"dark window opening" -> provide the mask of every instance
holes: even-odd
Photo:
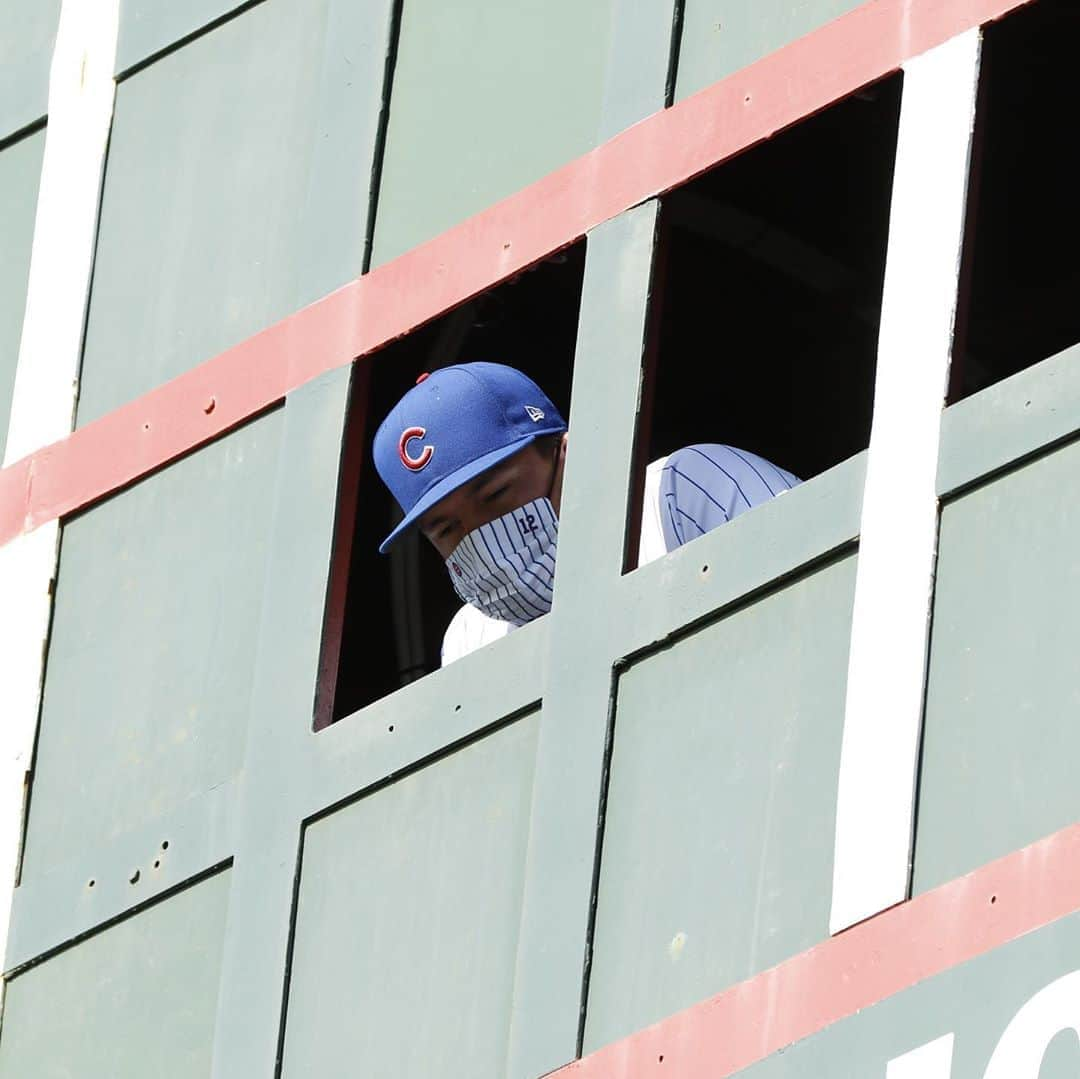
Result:
[[[805,480],[865,449],[869,441],[878,332],[902,80],[900,74],[876,83],[720,166],[663,199],[661,233],[654,276],[654,321],[647,354],[646,394],[639,434],[636,500],[640,500],[645,464],[694,443],[720,443],[754,453]],[[637,564],[636,530],[630,530],[626,566]]]
[[[1075,128],[1080,108],[1080,84],[1076,77],[1073,55],[1080,40],[1080,9],[1074,0],[1040,0],[986,29],[985,34],[959,309],[949,400],[956,401],[1080,342],[1080,259],[1080,207]]]
[[[414,531],[381,556],[378,545],[402,517],[399,508],[380,480],[371,458],[371,441],[381,420],[421,374],[458,363],[481,360],[513,365],[535,380],[567,419],[584,265],[583,241],[383,349],[375,356],[358,362],[354,375],[353,410],[344,461],[338,538],[327,615],[321,697],[316,707],[316,728],[350,714],[439,667],[443,632],[461,603],[451,588],[443,561],[427,541]]]

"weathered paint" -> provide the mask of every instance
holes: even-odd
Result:
[[[988,985],[1006,997],[1025,964],[1014,965],[1006,946],[1049,926],[1044,954],[1067,971],[1076,966],[1080,903],[1080,826],[1074,826],[855,926],[778,966],[553,1073],[561,1079],[631,1079],[677,1074],[682,1079],[723,1079],[772,1056],[762,1075],[852,1075],[850,1048],[807,1064],[805,1058],[784,1059],[801,1051],[798,1043],[850,1016],[875,1016],[874,1005],[946,972],[954,971],[961,985],[945,983],[943,997],[961,1018],[964,1003],[986,995]],[[932,1001],[927,1010],[934,1034],[942,1034],[941,1006]],[[859,1047],[863,1058],[877,1044],[889,1044],[870,1038]],[[994,975],[967,963],[985,956]],[[905,1032],[894,1021],[887,1039],[895,1040]],[[1039,964],[1029,964],[1025,979],[1042,974]],[[965,1072],[962,1079],[978,1079],[982,1072]],[[1026,995],[1022,989],[1011,1007],[1022,1004]],[[887,1058],[872,1061],[873,1066],[884,1069]]]
[[[675,96],[680,100],[733,73],[856,8],[861,0],[801,0],[797,4],[786,0],[755,0],[751,5],[739,0],[685,0],[685,6]]]
[[[113,836],[161,815],[232,777],[242,765],[281,431],[280,411],[258,420],[65,525],[36,756],[33,797],[27,827],[24,877],[35,878],[75,857],[98,838]]]
[[[49,122],[43,134],[23,141],[32,150],[33,198],[15,203],[34,223],[27,267],[16,246],[13,273],[16,279],[26,267],[18,294],[25,302],[11,333],[18,357],[11,389],[9,416],[0,421],[0,445],[5,463],[23,458],[71,432],[87,297],[90,285],[100,188],[114,96],[112,65],[115,49],[118,0],[107,0],[92,7],[69,0],[62,5],[49,79]],[[16,882],[39,709],[57,563],[59,528],[57,522],[0,551],[0,706],[4,715],[0,811],[0,880]],[[7,931],[7,907],[0,926]]]
[[[509,1025],[538,721],[534,712],[308,826],[305,833],[284,1048],[283,1077],[352,1076],[358,1060],[367,1074],[426,1079],[436,1070],[445,1079],[502,1076]]]
[[[0,141],[44,117],[47,110],[49,72],[62,0],[7,0],[4,15],[4,32],[0,37]]]
[[[560,595],[552,616],[365,709],[316,736],[309,729],[319,670],[319,635],[326,591],[348,378],[346,369],[320,373],[288,398],[272,524],[262,524],[270,542],[250,706],[239,722],[247,724],[243,768],[236,777],[111,836],[95,836],[21,896],[12,938],[16,963],[27,963],[116,917],[138,921],[137,903],[162,894],[145,872],[154,825],[177,830],[169,849],[168,888],[234,855],[211,1072],[223,1079],[274,1074],[286,971],[300,957],[289,949],[302,833],[314,816],[328,814],[313,829],[354,818],[427,760],[452,769],[490,737],[492,726],[537,707],[544,786],[533,802],[525,911],[511,1003],[520,1070],[494,1068],[495,1073],[534,1077],[539,1059],[561,1063],[573,1056],[591,901],[613,665],[662,643],[675,654],[705,622],[732,617],[736,601],[751,611],[774,583],[852,542],[858,533],[864,455],[638,573],[621,576],[621,552],[647,290],[651,205],[615,223],[597,251],[579,346],[573,422],[579,452],[570,465],[567,497],[574,501],[560,545]],[[91,861],[107,874],[107,901],[88,900],[78,870]],[[318,1014],[319,1002],[291,1000],[287,1022]],[[326,1067],[357,1068],[324,1045]],[[144,892],[118,875],[142,867]],[[25,484],[29,470],[15,468],[0,483]],[[759,1066],[785,1069],[793,1058],[785,1053]],[[880,965],[862,952],[871,972],[858,983],[864,990]],[[364,865],[355,863],[339,868],[366,882]],[[91,510],[85,521],[110,510],[113,500]],[[898,1057],[920,1047],[897,1043]],[[394,1001],[379,1002],[393,1016]],[[610,242],[619,235],[630,251]],[[682,955],[694,943],[681,938]]]
[[[1075,1029],[1080,1019],[1080,975],[1076,958],[1080,936],[1080,918],[1072,915],[936,976],[856,1014],[738,1073],[741,1079],[802,1079],[812,1077],[882,1076],[886,1079],[1071,1079],[1080,1070],[1080,1046]]]
[[[857,558],[853,553],[729,614],[673,646],[637,660],[619,676],[585,1035],[586,1051],[615,1040],[802,951],[827,937],[836,791],[839,766],[848,639]]]
[[[956,35],[1019,6],[1016,0],[874,0],[712,87],[629,128],[600,147],[430,241],[130,403],[24,462],[0,471],[0,542],[87,504],[205,442],[276,401],[318,373],[350,362],[571,242],[628,207],[671,187]],[[794,76],[805,69],[819,73],[812,82]]]
[[[615,0],[529,0],[493,5],[482,0],[448,4],[441,0],[408,0],[403,5],[373,245],[373,265],[383,264],[592,149],[596,145],[605,72],[609,56],[609,19]]]
[[[235,817],[240,780],[222,783],[200,797],[183,800],[173,809],[141,821],[111,839],[102,837],[83,846],[68,860],[43,875],[26,877],[14,891],[4,967],[7,976],[103,927],[205,875],[208,868],[225,864],[237,851]],[[137,869],[139,877],[131,883]]]
[[[287,839],[300,837],[287,826],[319,815],[425,760],[451,752],[512,716],[535,709],[543,691],[550,619],[537,621],[496,644],[376,702],[313,738],[303,699],[313,693],[318,662],[319,578],[325,580],[333,505],[337,427],[345,418],[338,374],[328,386],[318,384],[287,403],[296,417],[295,445],[307,445],[306,462],[291,480],[280,475],[281,519],[294,525],[274,547],[263,607],[267,657],[257,672],[243,778],[226,782],[111,837],[101,836],[42,877],[26,879],[17,891],[5,970],[16,968],[123,915],[136,902],[152,898],[242,850],[262,851],[284,820]],[[266,995],[272,1014],[278,1015],[293,887],[292,864],[253,864],[250,853],[234,870],[233,891],[241,895],[230,935],[240,968],[259,990],[246,983],[235,999],[226,993],[225,1017],[236,1027],[239,1015],[265,1006],[254,998]],[[253,908],[263,912],[280,902],[285,907],[282,951],[269,947],[263,924],[256,924],[241,899],[250,890]],[[155,874],[148,873],[163,838],[170,841],[168,856]],[[238,1039],[240,1051],[257,1051],[260,1040]],[[137,891],[127,884],[134,866],[143,870]],[[98,882],[90,895],[84,887],[91,876]],[[479,682],[488,688],[481,697],[474,692]],[[304,525],[295,507],[305,505]]]
[[[836,932],[907,898],[938,517],[935,483],[942,413],[951,353],[981,46],[979,30],[973,29],[909,63],[905,69],[875,383],[874,408],[861,526],[837,810],[831,931]]]
[[[540,733],[507,1055],[502,1075],[523,1077],[541,1074],[575,1054],[581,1038],[582,946],[590,931],[598,804],[602,796],[611,689],[612,642],[605,638],[615,623],[579,583],[588,579],[603,596],[621,582],[630,490],[632,449],[638,417],[642,357],[652,289],[652,266],[659,208],[653,201],[600,226],[589,234],[575,354],[589,360],[576,365],[570,419],[576,433],[563,490],[563,520],[555,602],[567,620],[552,631],[545,709]],[[673,14],[669,4],[651,5],[652,10],[618,0],[613,9],[612,42],[624,50],[608,64],[600,136],[609,134],[631,118],[624,109],[661,108],[666,99]],[[596,513],[591,526],[579,527],[591,511]]]
[[[320,664],[320,646],[331,561],[341,452],[350,399],[350,371],[331,371],[289,397],[285,406],[281,456],[273,498],[262,614],[255,637],[244,776],[235,813],[237,850],[249,852],[235,864],[225,950],[211,1076],[272,1075],[278,1046],[276,1035],[281,1020],[295,914],[295,886],[303,822],[311,815],[301,809],[314,750],[312,724]],[[354,761],[353,784],[360,778]]]
[[[187,0],[182,5],[166,0],[121,0],[118,48],[116,58],[116,74],[120,76],[134,66],[143,63],[160,52],[173,47],[219,20],[252,3],[252,0]]]
[[[422,760],[445,752],[542,698],[550,632],[556,615],[537,621],[494,645],[374,703],[314,738],[309,738],[307,713],[316,682],[318,598],[325,584],[337,462],[337,426],[343,422],[343,402],[329,400],[320,379],[310,419],[297,422],[297,478],[284,488],[292,493],[279,515],[290,526],[280,540],[280,568],[268,570],[263,618],[272,655],[253,682],[260,695],[251,719],[263,733],[249,733],[248,745],[271,771],[266,797],[284,813],[307,819]],[[864,454],[635,574],[615,578],[607,607],[625,612],[609,621],[611,655],[632,655],[664,643],[675,626],[697,623],[712,613],[747,601],[774,579],[787,577],[857,538]],[[237,799],[259,769],[249,764],[244,786],[229,782],[112,837],[104,836],[40,878],[30,877],[17,892],[7,966],[12,968],[123,913],[134,897],[126,882],[132,866],[142,865],[163,835],[171,837],[170,857],[161,875],[143,875],[138,897],[153,895],[244,847],[237,819]],[[279,961],[254,931],[238,960],[245,968]],[[261,909],[273,890],[252,870]],[[89,903],[82,888],[90,875],[99,883]],[[287,874],[282,885],[287,906],[292,880]],[[285,410],[304,411],[294,395]],[[256,841],[264,836],[253,808]],[[237,880],[248,880],[247,869],[237,868]],[[318,450],[308,439],[320,431]],[[272,987],[270,974],[257,984]],[[571,712],[566,731],[576,730]],[[573,758],[572,743],[561,750]],[[286,446],[280,460],[292,459]],[[250,993],[239,1004],[251,1005]]]
[[[64,1079],[115,1079],[138,1076],[185,1079],[206,1075],[214,1029],[214,1016],[230,876],[223,871],[87,941],[54,956],[6,983],[4,1035],[0,1043],[0,1076],[4,1079]]]
[[[1073,441],[946,503],[943,507],[926,707],[914,873],[915,890],[924,890],[1080,818],[1080,791],[1073,766],[1080,746],[1075,718],[1080,707],[1080,679],[1074,642],[1080,629],[1080,563],[1074,538],[1080,523],[1080,493],[1076,480],[1080,466],[1080,443]]]
[[[358,276],[362,270],[369,211],[365,193],[372,173],[391,0],[357,4],[341,0],[276,0],[259,4],[119,83],[81,377],[78,422],[83,426]],[[228,387],[210,390],[199,405],[204,420],[211,395],[227,410]],[[315,341],[292,343],[299,350],[319,350]]]

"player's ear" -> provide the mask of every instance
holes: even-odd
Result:
[[[549,497],[556,514],[560,513],[561,495],[568,439],[568,434],[564,432],[558,441],[554,457],[555,463],[553,478]]]

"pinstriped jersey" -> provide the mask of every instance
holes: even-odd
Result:
[[[798,484],[798,478],[758,455],[726,445],[702,444],[685,447],[671,454],[663,466],[659,494],[659,507],[666,551],[671,551]]]
[[[647,468],[638,565],[652,561],[800,483],[794,475],[751,452],[720,444],[701,444],[684,447],[665,458],[654,462]],[[503,636],[513,628],[511,623],[492,619],[467,603],[455,614],[443,638],[442,657],[443,665]]]

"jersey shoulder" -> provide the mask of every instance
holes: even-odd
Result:
[[[665,538],[669,550],[703,534],[799,484],[798,478],[759,455],[730,445],[700,443],[684,447],[671,454],[664,469],[660,494]]]
[[[464,604],[453,616],[443,636],[441,656],[441,665],[445,666],[449,663],[485,645],[506,635],[513,628],[510,623],[491,618],[469,604]]]

